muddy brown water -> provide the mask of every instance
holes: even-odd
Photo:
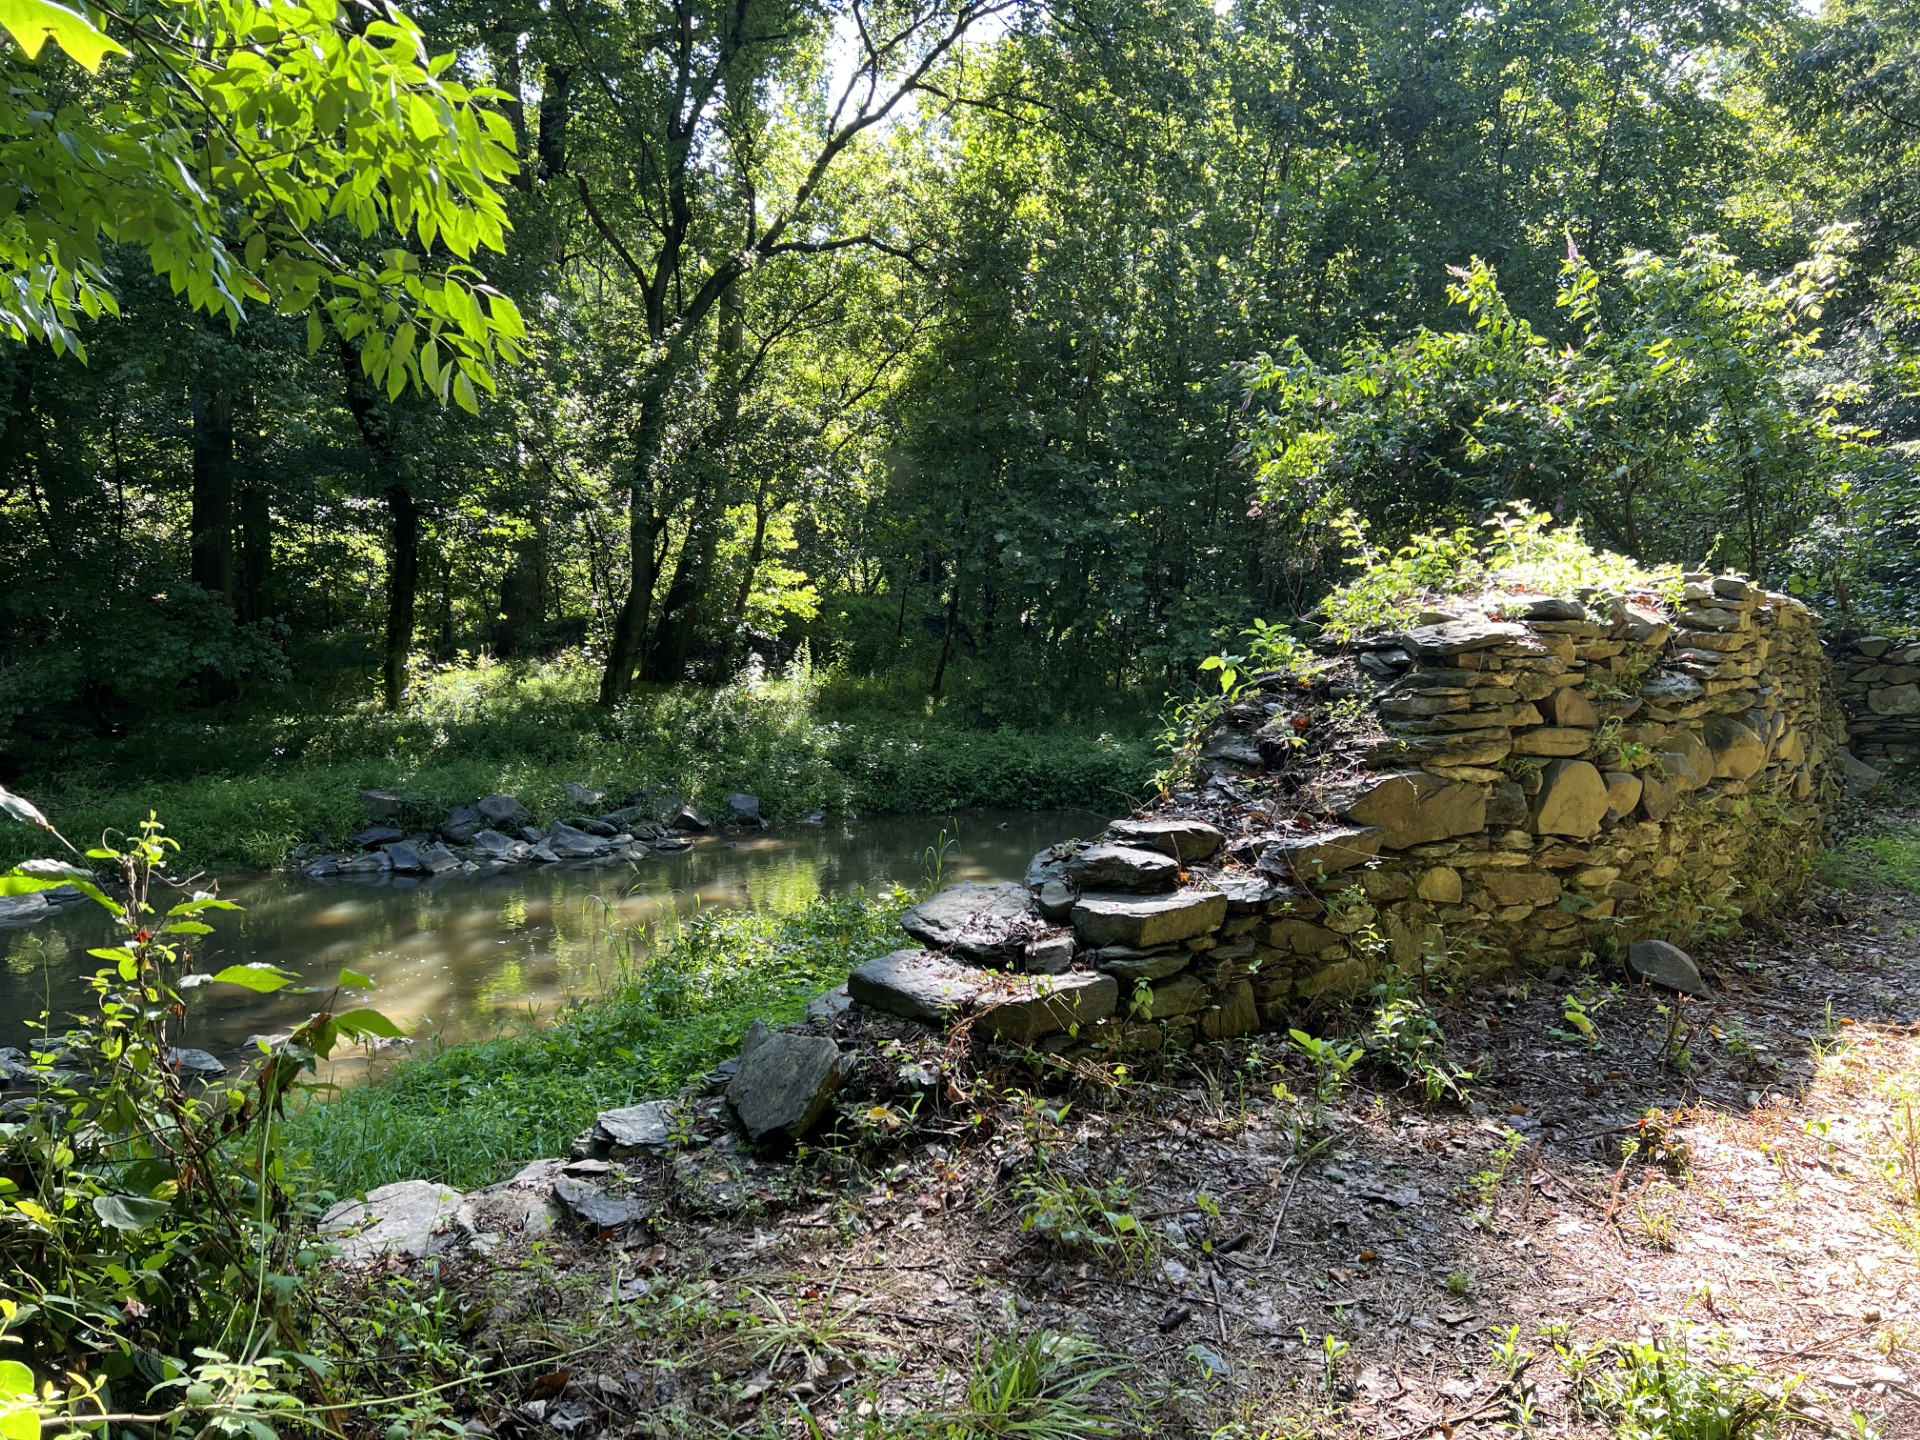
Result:
[[[245,908],[207,915],[217,932],[199,941],[193,968],[215,970],[233,963],[266,962],[322,984],[347,967],[374,979],[377,989],[363,1000],[425,1037],[453,1041],[487,1037],[596,990],[617,968],[623,954],[644,955],[648,923],[705,906],[795,912],[820,895],[925,884],[932,850],[946,842],[942,881],[1017,879],[1038,848],[1100,829],[1105,819],[1086,811],[981,812],[956,815],[880,816],[734,838],[702,837],[691,850],[612,868],[524,867],[421,881],[313,881],[283,874],[223,880],[219,892]],[[90,1008],[87,979],[100,964],[87,949],[112,943],[110,923],[97,906],[84,904],[26,929],[0,930],[0,1045],[26,1045],[45,1011],[61,1018]],[[184,1043],[231,1061],[250,1053],[249,1036],[287,1031],[315,1008],[311,995],[256,995],[233,986],[210,986],[195,991]]]

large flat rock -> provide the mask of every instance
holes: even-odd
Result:
[[[846,987],[853,1001],[876,1011],[943,1024],[964,1014],[981,990],[986,976],[979,970],[922,949],[902,949],[866,962],[850,974]]]
[[[1111,975],[1085,972],[1020,976],[977,970],[943,955],[904,949],[865,963],[849,977],[848,989],[856,1002],[883,1012],[949,1025],[971,1017],[977,1032],[990,1038],[1022,1041],[1107,1019],[1117,1005],[1118,985]]]
[[[1222,831],[1204,820],[1176,817],[1116,820],[1109,825],[1106,837],[1117,843],[1155,849],[1182,863],[1205,860],[1218,851],[1223,841]]]
[[[465,1196],[449,1187],[418,1179],[398,1182],[369,1191],[363,1200],[340,1202],[324,1214],[318,1232],[333,1243],[341,1259],[359,1263],[389,1253],[418,1259],[446,1248],[456,1237],[453,1226]]]
[[[932,948],[954,950],[971,957],[986,959],[1012,956],[1020,952],[1038,920],[1027,887],[1017,882],[982,884],[967,882],[947,888],[906,912],[900,924],[911,937]]]
[[[1419,771],[1405,771],[1380,776],[1366,783],[1345,805],[1345,816],[1362,825],[1380,827],[1380,845],[1391,850],[1481,832],[1486,826],[1488,788],[1478,784],[1447,780]]]
[[[1154,849],[1140,848],[1130,844],[1096,844],[1074,856],[1066,863],[1066,874],[1083,891],[1118,891],[1136,893],[1156,893],[1172,890],[1178,884],[1181,868],[1179,861]]]
[[[1072,922],[1085,944],[1093,949],[1117,945],[1143,950],[1200,936],[1218,929],[1226,917],[1227,897],[1216,889],[1193,886],[1166,895],[1138,896],[1112,894],[1084,894],[1072,910]]]
[[[980,996],[973,1029],[990,1039],[1024,1042],[1073,1028],[1090,1026],[1115,1014],[1118,1000],[1118,984],[1112,975],[1093,972],[1072,972],[1056,976],[1021,977],[1007,984],[996,984]]]

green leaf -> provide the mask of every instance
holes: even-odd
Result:
[[[28,800],[0,787],[0,812],[22,823],[45,829],[52,829],[51,824],[42,812]],[[4,15],[4,7],[16,0],[0,0],[0,15]]]
[[[334,1023],[339,1033],[351,1037],[371,1036],[390,1039],[403,1038],[406,1032],[390,1018],[380,1012],[369,1009],[357,1009],[334,1016]]]
[[[0,1360],[0,1399],[12,1399],[18,1397],[33,1398],[35,1394],[34,1378],[29,1368],[20,1362],[12,1360]]]
[[[213,933],[213,927],[202,922],[190,920],[183,920],[170,923],[163,927],[161,933],[166,934],[203,935]]]
[[[111,1228],[129,1232],[137,1232],[151,1227],[166,1216],[171,1208],[170,1203],[141,1196],[108,1194],[93,1197],[92,1207],[101,1221]]]
[[[0,23],[24,49],[29,60],[36,58],[48,38],[90,72],[97,72],[105,56],[110,53],[127,54],[125,48],[101,31],[84,15],[48,0],[0,0]]]
[[[214,982],[235,984],[258,993],[274,993],[298,978],[292,974],[264,963],[232,965],[212,976]]]
[[[354,988],[369,989],[374,988],[375,983],[370,977],[349,968],[341,968],[336,983],[339,988]]]

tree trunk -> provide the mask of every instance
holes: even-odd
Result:
[[[408,658],[412,645],[419,572],[420,513],[416,501],[405,485],[397,482],[388,487],[385,497],[389,508],[391,529],[388,600],[383,669],[383,694],[385,706],[389,711],[401,708],[408,676]]]
[[[208,386],[196,379],[190,391],[192,426],[192,486],[190,524],[190,575],[196,584],[216,595],[231,608],[234,599],[233,530],[233,453],[232,398],[224,387]]]
[[[495,628],[495,648],[501,656],[511,656],[521,651],[526,631],[544,622],[546,609],[546,578],[545,525],[541,522],[533,536],[516,546],[512,563],[501,583],[499,609],[500,618]]]
[[[627,698],[648,635],[657,570],[655,547],[667,518],[659,513],[655,501],[659,453],[664,436],[664,417],[670,378],[663,368],[650,377],[640,401],[629,490],[628,542],[630,570],[627,592],[617,616],[599,694],[600,705],[611,706]]]
[[[238,507],[239,550],[236,591],[236,613],[242,623],[251,624],[265,619],[268,612],[267,592],[271,573],[272,519],[267,493],[263,487],[249,483],[241,488]]]

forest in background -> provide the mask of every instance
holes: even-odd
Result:
[[[500,176],[500,253],[330,208],[310,228],[392,279],[457,260],[518,311],[497,354],[456,374],[405,314],[360,330],[293,303],[233,305],[157,268],[153,241],[102,245],[96,274],[119,306],[49,325],[1,307],[0,465],[0,776],[37,781],[115,745],[153,769],[269,765],[285,748],[285,718],[401,708],[483,656],[534,664],[574,709],[618,717],[663,685],[710,685],[805,654],[847,707],[878,706],[966,727],[1134,726],[1251,618],[1293,616],[1338,580],[1357,536],[1377,547],[1521,498],[1644,560],[1735,566],[1807,596],[1854,629],[1896,629],[1920,622],[1920,11],[1911,2],[1602,5],[1556,0],[1450,7],[1396,0],[910,0],[435,1],[409,12],[454,77],[485,87],[519,167]],[[125,83],[48,53],[37,66],[0,56],[0,75],[33,72],[49,115],[112,125]],[[0,184],[0,222],[19,230],[53,188]],[[208,728],[267,715],[247,747],[207,746]],[[44,141],[37,119],[12,126],[7,145]]]

